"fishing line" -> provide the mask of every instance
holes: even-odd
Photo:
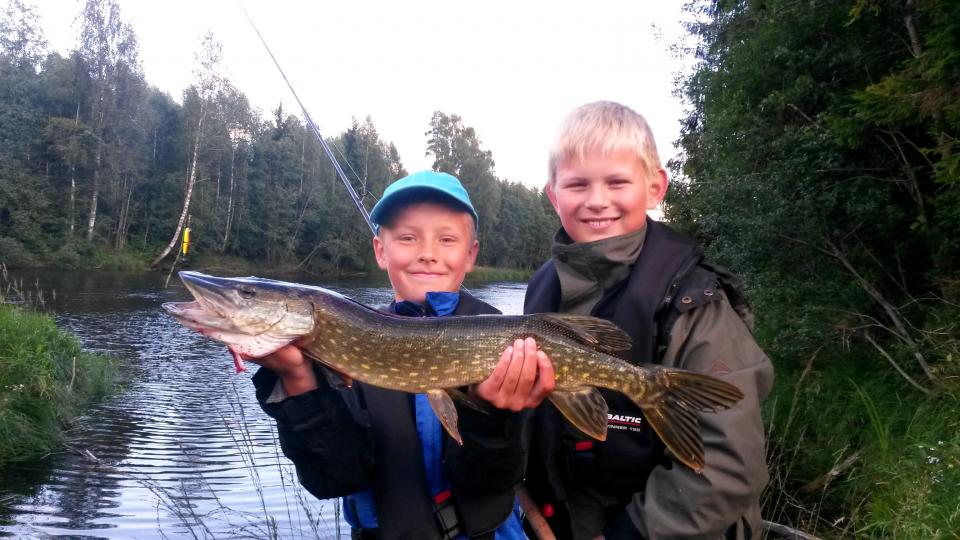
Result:
[[[355,205],[365,220],[373,235],[378,234],[372,222],[370,217],[359,196],[334,155],[332,150],[322,136],[316,124],[312,119],[273,53],[251,17],[241,2],[237,0],[237,4],[254,30],[302,111],[306,121],[315,135],[334,167],[338,175],[348,191]],[[359,180],[359,175],[354,169],[342,151],[334,146],[347,163],[354,175]],[[460,288],[469,293],[468,287],[461,284]],[[369,193],[366,189],[366,183],[362,181],[365,193]],[[371,197],[377,199],[371,192]]]
[[[372,234],[376,235],[376,230],[367,211],[347,176],[327,143],[288,79],[285,73],[252,19],[239,0],[238,5],[265,48],[271,59],[280,73],[285,83],[303,112],[306,122],[312,130],[350,195],[355,205],[370,229]]]

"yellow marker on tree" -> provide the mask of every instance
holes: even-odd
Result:
[[[189,226],[184,229],[183,235],[181,251],[185,257],[188,253],[190,241],[190,234],[191,230]]]

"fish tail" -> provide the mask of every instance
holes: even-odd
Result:
[[[744,397],[742,392],[735,386],[710,376],[676,369],[657,368],[642,379],[640,389],[631,397],[643,411],[646,420],[677,459],[699,473],[704,467],[703,441],[697,414],[701,412],[713,412],[728,409]]]

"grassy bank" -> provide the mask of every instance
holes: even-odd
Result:
[[[83,352],[76,338],[58,329],[50,316],[35,313],[7,304],[0,303],[0,468],[9,463],[35,458],[53,450],[62,440],[64,425],[79,412],[83,406],[102,397],[112,385],[115,375],[115,366],[108,357]]]
[[[928,396],[912,388],[889,369],[881,369],[868,351],[853,349],[831,354],[824,349],[801,369],[780,368],[775,388],[764,407],[768,422],[771,483],[765,495],[765,518],[829,538],[953,538],[960,529],[960,389],[950,386]]]
[[[120,251],[90,244],[79,240],[65,242],[52,251],[32,251],[13,239],[0,236],[0,252],[3,258],[1,262],[9,268],[39,268],[86,269],[140,271],[148,269],[150,253],[134,249]]]
[[[533,270],[502,268],[478,266],[467,276],[468,283],[492,282],[501,281],[527,282],[533,273]]]

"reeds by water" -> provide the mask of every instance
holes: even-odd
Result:
[[[76,338],[58,329],[52,317],[41,312],[46,306],[46,297],[38,281],[31,288],[11,276],[5,265],[0,262],[0,470],[7,464],[32,459],[54,451],[63,440],[63,429],[84,406],[102,397],[108,392],[116,374],[114,361],[106,356],[91,354],[82,350]]]

